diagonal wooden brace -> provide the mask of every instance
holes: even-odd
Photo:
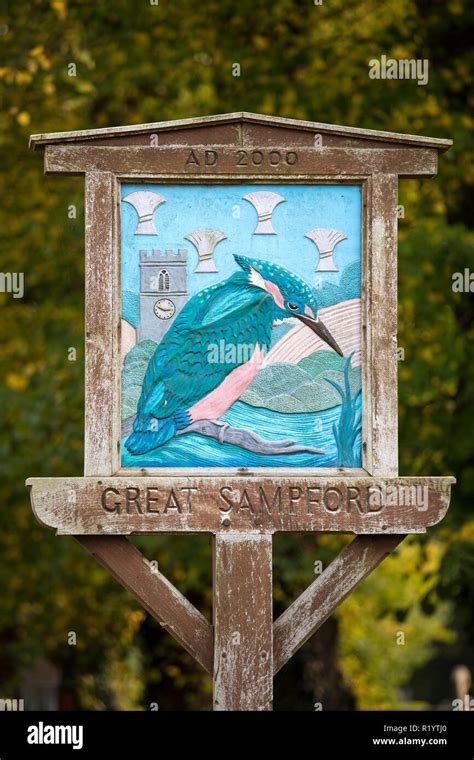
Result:
[[[76,536],[76,540],[136,598],[140,603],[197,661],[210,674],[213,670],[213,651],[214,647],[212,626],[203,616],[158,570],[154,570],[140,552],[125,536]]]
[[[333,613],[340,603],[385,559],[407,535],[381,535],[371,536],[363,535],[355,538],[331,563],[323,573],[302,593],[274,623],[274,675],[278,672],[301,646],[306,642]]]
[[[214,565],[215,575],[215,604],[214,615],[218,636],[215,642],[213,628],[193,605],[158,571],[153,569],[136,547],[124,536],[76,536],[76,540],[129,591],[141,604],[197,661],[209,673],[214,673],[214,710],[271,710],[272,678],[333,613],[338,606],[404,539],[406,535],[357,536],[328,567],[290,606],[273,624],[273,643],[271,620],[271,536],[231,536],[216,536]],[[252,602],[252,611],[247,607]]]

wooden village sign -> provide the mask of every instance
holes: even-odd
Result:
[[[32,136],[31,147],[44,151],[45,174],[85,174],[86,298],[85,477],[28,479],[35,517],[59,534],[73,535],[213,677],[215,710],[271,710],[273,676],[368,574],[410,533],[422,533],[442,519],[449,506],[452,477],[399,478],[397,443],[397,178],[435,176],[438,156],[452,141],[240,113],[176,121]],[[125,537],[133,533],[212,533],[214,540],[214,617],[213,626]],[[272,535],[279,531],[323,531],[355,534],[355,538],[274,623],[272,617]]]

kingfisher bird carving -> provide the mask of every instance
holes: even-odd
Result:
[[[235,260],[241,269],[225,280],[200,291],[189,300],[163,338],[149,362],[145,376],[132,431],[125,444],[131,454],[143,454],[163,445],[191,425],[206,420],[221,425],[220,442],[225,444],[227,424],[218,421],[252,382],[270,345],[273,324],[286,319],[297,318],[342,356],[342,352],[334,338],[318,317],[318,305],[313,291],[302,279],[284,268],[271,262],[235,255]],[[231,361],[209,362],[210,347],[217,345],[222,341],[232,346],[251,346],[251,355],[248,359],[239,351],[231,352]]]

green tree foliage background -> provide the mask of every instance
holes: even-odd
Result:
[[[157,121],[241,110],[371,128],[453,138],[455,147],[442,157],[437,180],[403,180],[399,199],[406,212],[399,224],[399,344],[405,352],[400,365],[400,472],[407,475],[456,473],[458,480],[448,518],[426,538],[409,539],[343,604],[331,626],[316,636],[276,679],[276,707],[311,709],[322,688],[326,703],[364,708],[414,707],[451,697],[450,668],[460,660],[473,667],[474,546],[474,400],[473,295],[452,292],[452,274],[473,266],[472,200],[474,179],[472,140],[472,47],[474,6],[466,0],[358,0],[283,0],[256,3],[252,0],[180,0],[116,0],[110,3],[63,0],[21,0],[7,5],[0,19],[1,272],[25,272],[24,299],[0,292],[0,468],[0,694],[17,697],[23,675],[41,656],[60,666],[68,705],[99,709],[147,708],[152,701],[164,708],[209,709],[211,684],[194,663],[72,539],[57,538],[34,521],[24,483],[26,476],[82,475],[83,446],[83,184],[79,178],[43,178],[41,157],[28,151],[28,134]],[[137,540],[143,550],[206,615],[211,615],[211,551],[208,539],[159,537]],[[277,539],[275,563],[275,611],[277,615],[314,577],[314,561],[328,562],[342,546],[344,539],[285,536]],[[429,84],[369,79],[368,60],[382,56],[429,59]],[[68,633],[76,632],[77,645],[68,645]],[[240,63],[240,77],[232,76],[233,63]]]

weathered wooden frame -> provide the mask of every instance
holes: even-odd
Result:
[[[130,474],[131,470],[120,466],[120,378],[118,359],[120,352],[120,182],[201,183],[277,183],[326,184],[351,183],[363,185],[362,239],[362,387],[363,391],[362,468],[317,468],[321,474],[336,473],[396,476],[398,472],[396,317],[396,291],[397,189],[398,177],[435,176],[438,151],[450,147],[451,141],[240,113],[156,124],[34,136],[30,139],[34,148],[44,148],[46,174],[84,174],[86,179],[86,322],[88,329],[86,360],[86,426],[85,441],[86,474]],[[237,165],[235,152],[266,155],[266,163]],[[237,469],[205,468],[210,477],[220,474],[238,475]],[[171,474],[171,468],[146,468],[141,474]],[[297,157],[297,162],[271,162],[277,154]],[[205,155],[219,155],[219,163],[206,165]],[[187,161],[191,150],[201,163]],[[323,137],[322,146],[314,147],[316,135]],[[271,473],[273,468],[258,468],[261,474]],[[275,468],[275,475],[285,473],[284,468]],[[188,474],[185,468],[179,468],[180,474]]]
[[[316,468],[319,474],[360,474],[397,476],[398,472],[398,455],[396,323],[396,239],[397,175],[348,175],[331,179],[327,176],[294,174],[283,179],[294,184],[358,184],[362,189],[361,248],[362,252],[361,335],[363,409],[362,430],[362,468]],[[98,174],[92,171],[86,173],[86,322],[87,326],[85,458],[87,463],[93,451],[97,470],[88,474],[130,474],[138,469],[123,468],[120,461],[121,429],[120,319],[121,315],[120,260],[120,188],[122,183],[140,181],[176,184],[178,177],[174,175]],[[254,468],[260,474],[314,474],[315,468]],[[238,181],[259,184],[281,183],[282,178],[269,175],[241,176]],[[210,478],[221,474],[238,475],[242,468],[203,468]],[[192,174],[192,182],[222,184],[223,176]],[[173,468],[141,468],[140,475],[169,475]],[[178,468],[183,477],[194,472],[189,468]],[[380,292],[385,294],[376,300],[372,294]],[[110,206],[104,203],[104,196],[109,196]],[[97,229],[103,230],[98,241]]]
[[[240,113],[154,124],[32,136],[32,147],[45,150],[45,173],[86,175],[86,351],[85,478],[76,479],[29,479],[33,508],[40,522],[75,537],[214,677],[214,709],[271,709],[272,677],[319,627],[338,605],[409,533],[420,533],[441,520],[448,508],[453,478],[398,479],[397,378],[396,333],[397,186],[399,177],[430,177],[436,174],[438,152],[450,147],[451,141]],[[188,183],[242,183],[361,184],[363,189],[362,239],[362,281],[363,467],[355,470],[340,468],[218,468],[202,471],[180,468],[125,469],[120,467],[120,183],[129,181]],[[426,488],[430,498],[425,511],[396,500],[389,508],[330,515],[287,514],[279,515],[219,515],[214,491],[222,487],[238,488],[244,482],[251,488],[263,483],[323,488],[325,483],[345,493],[371,483],[399,488],[411,484]],[[214,618],[212,626],[126,538],[124,534],[154,532],[212,532],[214,543]],[[272,623],[272,533],[281,530],[352,532],[357,536],[276,622]],[[170,487],[195,482],[205,498],[192,519],[121,515],[121,519],[98,508],[98,494],[106,487],[168,483]],[[266,157],[266,162],[236,167],[236,153]],[[67,492],[75,493],[73,508],[67,502]],[[285,153],[288,162],[271,161]],[[367,494],[360,497],[367,507]]]

